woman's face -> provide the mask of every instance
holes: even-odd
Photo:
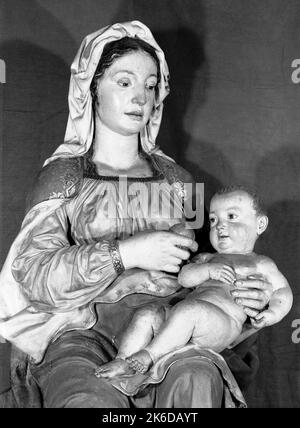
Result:
[[[97,102],[95,106],[97,117],[103,125],[112,131],[120,134],[126,136],[137,134],[143,129],[149,120],[154,105],[155,97],[155,89],[157,82],[157,67],[153,59],[147,54],[143,52],[137,51],[125,55],[115,60],[99,80],[97,87]]]

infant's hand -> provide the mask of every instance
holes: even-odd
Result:
[[[262,327],[270,326],[278,322],[277,315],[271,308],[268,309],[258,314],[255,318],[251,318],[251,323],[254,328],[259,329],[264,328]]]
[[[209,263],[208,265],[209,275],[210,279],[212,279],[224,282],[228,284],[233,284],[236,279],[236,276],[233,268],[227,265],[226,265],[219,263]]]

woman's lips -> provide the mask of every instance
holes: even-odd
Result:
[[[134,112],[124,113],[132,119],[138,121],[142,121],[143,119],[143,114],[142,112],[134,111],[132,111]]]

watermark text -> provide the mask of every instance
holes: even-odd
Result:
[[[132,182],[125,176],[120,176],[117,185],[108,181],[102,189],[102,196],[108,195],[108,198],[103,197],[103,204],[99,213],[102,218],[131,219],[137,220],[146,218],[152,220],[158,228],[165,229],[167,224],[178,222],[184,221],[187,228],[195,229],[199,229],[203,226],[204,218],[204,183],[184,183],[180,181],[170,184],[164,181],[147,183],[143,182]]]
[[[295,69],[294,70],[291,75],[291,79],[294,84],[296,84],[300,83],[300,59],[294,59],[292,62],[291,67]]]
[[[300,319],[296,319],[292,321],[292,325],[291,326],[294,330],[292,334],[292,342],[295,344],[299,344],[300,342]]]
[[[0,84],[6,83],[6,65],[4,60],[0,58]]]

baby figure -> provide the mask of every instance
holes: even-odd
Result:
[[[287,281],[270,258],[253,253],[256,240],[267,229],[268,219],[262,209],[256,196],[240,187],[224,189],[213,196],[210,206],[210,241],[217,253],[211,254],[205,253],[197,255],[190,263],[183,266],[178,277],[179,283],[184,287],[195,288],[186,298],[172,307],[166,306],[149,305],[137,311],[122,338],[116,359],[99,367],[95,372],[96,377],[110,378],[120,375],[130,375],[137,371],[144,373],[161,357],[188,344],[193,344],[220,352],[232,344],[240,335],[247,317],[242,308],[234,300],[230,292],[235,286],[236,280],[252,277],[263,278],[273,286],[273,292],[268,307],[257,315],[253,323],[255,327],[259,328],[277,323],[290,311],[293,299],[291,290]]]

